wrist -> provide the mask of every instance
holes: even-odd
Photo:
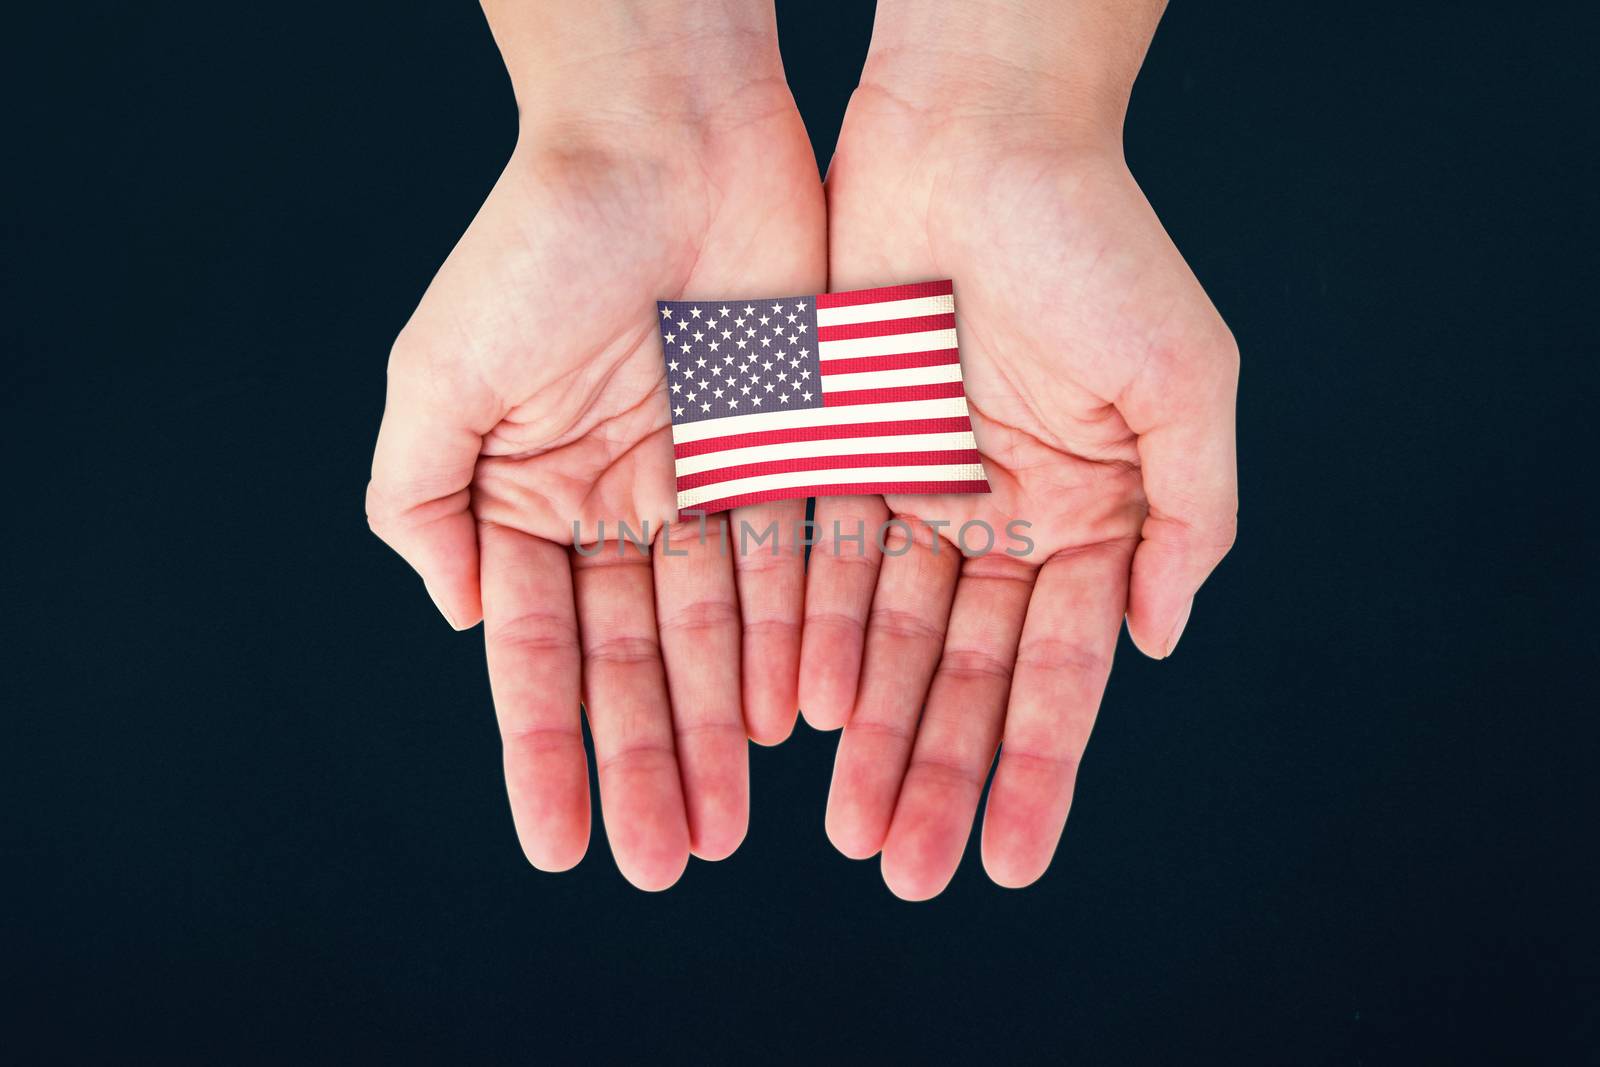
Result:
[[[654,126],[669,129],[746,122],[757,108],[770,111],[777,93],[788,102],[771,0],[733,0],[715,5],[689,0],[484,0],[484,9],[510,75],[524,130],[575,126]]]
[[[870,50],[860,81],[866,96],[888,101],[934,122],[1011,120],[1006,125],[1049,132],[1055,137],[1119,152],[1127,99],[1165,0],[977,0],[956,4],[940,0],[880,0]]]

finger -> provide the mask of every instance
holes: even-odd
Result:
[[[1106,683],[1125,602],[1130,545],[1119,541],[1054,556],[1040,571],[1029,602],[1014,671],[999,759],[985,814],[982,841],[983,862],[992,880],[1004,886],[1019,887],[1036,880],[1049,865],[1070,807],[1074,780]]]
[[[1171,654],[1186,625],[1195,593],[1234,543],[1237,525],[1238,496],[1235,448],[1235,403],[1239,357],[1230,337],[1215,342],[1205,354],[1180,364],[1156,365],[1121,404],[1125,419],[1136,433],[1148,510],[1134,560],[1126,615],[1130,637],[1143,653],[1159,659]]]
[[[885,530],[884,557],[867,626],[861,681],[855,706],[840,738],[826,814],[826,831],[836,848],[850,858],[865,858],[880,850],[890,823],[923,700],[940,655],[959,565],[959,551],[915,520],[894,519]]]
[[[730,513],[730,532],[742,623],[742,685],[745,722],[750,738],[762,745],[777,745],[791,734],[797,713],[797,685],[804,586],[804,556],[799,537],[805,513],[804,499],[740,507]]]
[[[576,865],[586,851],[590,831],[589,786],[580,720],[579,685],[580,657],[567,550],[547,541],[486,523],[478,531],[483,568],[484,631],[489,674],[502,740],[506,780],[515,827],[529,861],[540,870],[561,871]]]
[[[615,860],[624,877],[641,890],[661,890],[676,882],[689,857],[689,836],[654,614],[651,563],[636,547],[607,542],[593,546],[594,556],[573,553],[573,578],[582,649],[583,689],[598,770],[602,815]]]
[[[693,854],[707,860],[723,859],[737,848],[747,831],[749,808],[748,743],[740,702],[740,617],[731,557],[724,551],[726,518],[718,516],[666,526],[656,543],[653,568],[659,632],[670,697],[673,728]]]
[[[925,900],[944,890],[958,867],[973,824],[981,792],[999,743],[1016,653],[1035,573],[1031,567],[1005,556],[988,555],[964,561],[942,653],[929,693],[883,850],[882,873],[891,891],[905,900]]]
[[[479,388],[448,386],[449,376],[430,369],[427,351],[403,339],[397,342],[390,363],[387,397],[366,497],[369,526],[416,570],[439,610],[456,630],[470,628],[482,618],[479,583],[478,539],[468,491],[481,445],[481,428],[492,427],[500,415],[492,398]]]
[[[800,710],[813,729],[830,730],[843,726],[854,706],[864,644],[866,624],[882,558],[877,533],[889,514],[881,496],[817,498],[815,516],[815,540],[807,566],[798,693]]]

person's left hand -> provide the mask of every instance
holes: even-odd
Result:
[[[1028,114],[961,115],[908,104],[868,79],[854,96],[828,179],[833,289],[953,277],[967,401],[993,493],[986,495],[823,498],[816,503],[817,538],[808,578],[801,676],[801,713],[817,728],[843,727],[827,809],[827,833],[847,857],[882,855],[883,875],[894,893],[919,900],[942,891],[959,862],[996,748],[1001,750],[984,820],[983,862],[995,882],[1020,887],[1043,874],[1057,845],[1124,615],[1135,644],[1154,657],[1169,655],[1181,632],[1196,590],[1233,541],[1236,506],[1232,412],[1238,359],[1231,336],[1134,183],[1113,140],[1079,139]],[[1033,549],[1021,558],[1006,555],[1011,520],[1025,520]],[[831,537],[836,521],[845,533],[868,529],[867,553]],[[906,525],[890,528],[886,554],[876,551],[870,533],[892,516]],[[986,526],[995,536],[994,552],[964,559],[956,544],[983,550]]]

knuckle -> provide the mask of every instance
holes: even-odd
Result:
[[[387,543],[396,532],[399,510],[393,504],[389,496],[375,480],[368,484],[365,495],[365,510],[368,526],[371,532]]]

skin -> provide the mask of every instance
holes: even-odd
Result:
[[[1233,421],[1239,355],[1232,338],[1131,177],[1119,151],[1123,108],[1160,7],[1130,3],[946,5],[887,0],[880,5],[872,53],[849,109],[828,180],[830,284],[834,290],[929,278],[956,278],[958,326],[969,406],[992,495],[819,499],[816,516],[822,532],[900,517],[913,532],[904,555],[860,554],[852,544],[814,552],[807,587],[800,695],[805,718],[818,729],[842,728],[825,824],[831,841],[853,859],[879,855],[888,888],[907,900],[939,894],[958,866],[988,773],[1000,751],[983,823],[982,862],[995,883],[1023,887],[1044,873],[1058,844],[1124,617],[1136,646],[1155,658],[1172,653],[1197,589],[1233,542],[1237,513]],[[1030,521],[1034,551],[1021,560],[997,552],[965,559],[954,542],[962,522],[982,520],[998,531],[1016,517]]]
[[[589,715],[606,829],[619,870],[639,888],[665,889],[693,855],[715,860],[736,849],[748,823],[747,737],[774,744],[791,731],[797,700],[815,727],[843,728],[825,825],[846,856],[878,855],[891,890],[911,900],[938,894],[955,870],[997,747],[1001,753],[983,827],[983,863],[1000,885],[1023,886],[1044,872],[1059,839],[1122,619],[1147,655],[1171,654],[1199,586],[1232,542],[1236,515],[1232,411],[1239,359],[1233,341],[1126,170],[1118,142],[1127,95],[1160,11],[1146,0],[964,3],[882,0],[870,59],[847,117],[824,202],[803,127],[783,82],[770,5],[749,0],[718,3],[549,0],[485,5],[523,111],[518,145],[501,178],[395,344],[367,508],[373,529],[415,568],[448,621],[483,627],[515,825],[529,861],[545,871],[572,867],[586,851],[590,820],[579,702]],[[673,512],[671,449],[654,309],[659,298],[802,293],[953,276],[969,404],[994,491],[990,496],[820,499],[821,543],[806,576],[796,545],[731,556],[696,541],[693,523],[668,530],[684,557],[667,560],[660,531]],[[998,530],[1017,517],[1030,521],[1031,555],[962,559],[952,539],[963,522],[981,519]],[[906,523],[883,553],[832,550],[830,525],[875,527],[891,514]],[[734,511],[733,518],[791,533],[801,503]],[[617,545],[617,520],[654,535],[649,555]]]
[[[820,291],[825,281],[825,208],[815,160],[782,74],[770,4],[486,3],[523,114],[516,148],[501,177],[395,343],[367,503],[371,527],[418,571],[444,616],[460,630],[482,622],[514,824],[529,862],[542,870],[566,870],[583,857],[590,833],[589,793],[579,705],[587,712],[608,839],[620,872],[640,889],[662,890],[680,877],[690,855],[719,860],[738,847],[748,823],[747,737],[768,745],[784,740],[794,725],[804,562],[793,544],[728,555],[698,541],[694,522],[670,530],[675,558],[664,566],[662,527],[676,516],[670,435],[655,309],[658,299]],[[774,519],[791,532],[803,501],[733,512],[758,527]],[[654,544],[642,552],[619,541],[618,520],[638,532],[647,521]],[[574,552],[574,520],[580,544],[607,539],[599,552]]]

